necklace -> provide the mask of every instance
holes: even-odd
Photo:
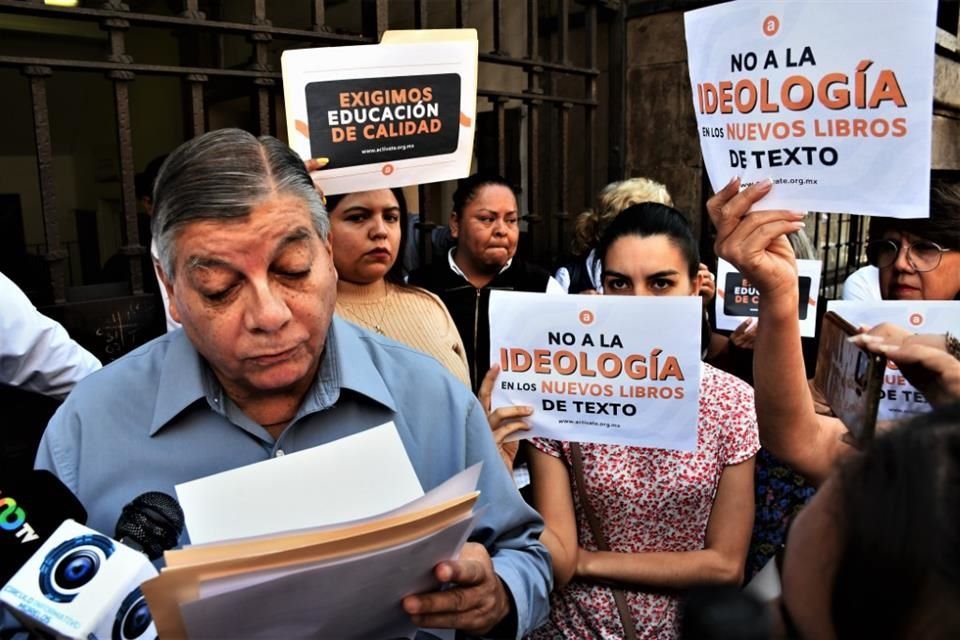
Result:
[[[383,326],[385,316],[387,309],[387,300],[390,294],[389,288],[386,294],[380,302],[378,303],[380,308],[379,320],[373,324],[373,329],[381,335],[386,335]]]
[[[371,328],[380,335],[386,335],[384,328],[384,322],[388,307],[388,300],[391,294],[389,283],[383,282],[384,290],[384,295],[371,304],[371,312],[378,307],[379,313],[378,319],[371,321]]]
[[[385,328],[385,322],[392,292],[390,285],[384,281],[367,284],[356,284],[340,280],[338,284],[338,299],[337,304],[349,319],[362,326],[381,335],[387,335]]]

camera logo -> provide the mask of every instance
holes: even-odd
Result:
[[[120,606],[112,628],[112,640],[138,640],[152,628],[152,618],[145,599],[139,586],[127,595]]]
[[[42,593],[50,600],[60,603],[72,602],[81,588],[96,576],[102,563],[112,555],[115,549],[114,543],[107,537],[96,534],[88,534],[67,540],[55,547],[46,557],[40,567],[39,586]]]

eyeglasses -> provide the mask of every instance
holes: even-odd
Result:
[[[928,241],[919,241],[912,244],[905,245],[907,262],[918,272],[925,272],[937,269],[944,253],[952,250],[944,248],[934,242]],[[869,263],[879,268],[886,268],[895,262],[900,254],[901,244],[893,240],[886,239],[873,241],[868,244],[866,250]]]

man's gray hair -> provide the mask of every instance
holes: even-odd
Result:
[[[174,277],[176,235],[185,225],[198,220],[212,220],[247,217],[256,205],[274,196],[285,195],[301,198],[309,209],[316,229],[321,239],[326,240],[329,232],[329,220],[327,212],[301,159],[287,146],[273,137],[265,136],[258,138],[241,129],[221,129],[204,134],[183,144],[171,153],[160,169],[153,191],[154,212],[151,231],[156,240],[159,259],[165,273],[171,281]]]

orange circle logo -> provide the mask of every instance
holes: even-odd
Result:
[[[388,176],[392,174],[396,168],[390,163],[386,164],[382,167],[382,171],[383,175]]]
[[[909,321],[912,326],[919,326],[923,324],[924,318],[922,314],[918,313],[914,313],[909,316]]]
[[[765,18],[763,22],[763,33],[769,37],[775,35],[779,31],[780,25],[779,19],[775,15],[770,15]]]
[[[589,325],[593,323],[595,319],[594,313],[589,310],[582,310],[579,315],[579,319],[581,323],[585,325]]]

